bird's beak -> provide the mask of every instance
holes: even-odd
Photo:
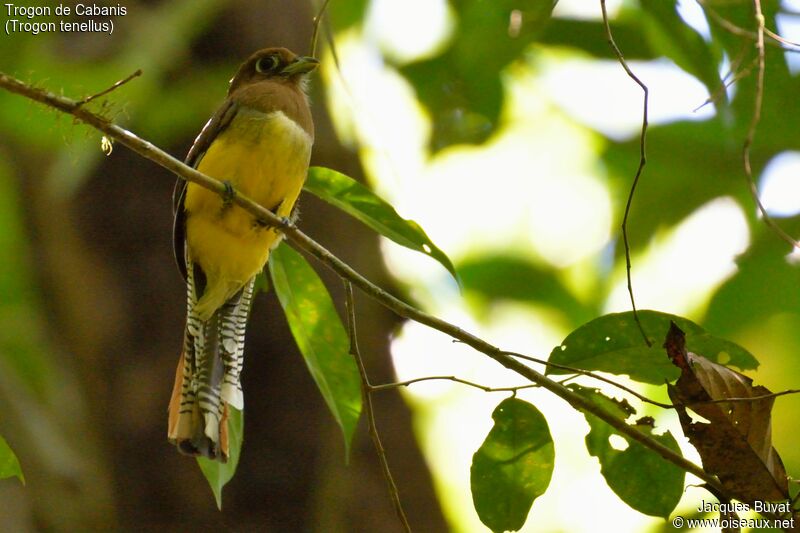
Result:
[[[306,74],[316,69],[319,64],[319,60],[315,58],[307,56],[303,56],[296,59],[282,70],[281,74],[285,76],[290,76],[298,74]]]

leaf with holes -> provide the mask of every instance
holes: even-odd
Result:
[[[627,436],[622,434],[594,415],[585,413],[590,430],[585,439],[587,450],[599,460],[602,474],[610,488],[629,506],[645,514],[652,516],[668,517],[678,503],[683,493],[685,472],[653,451]],[[570,389],[608,411],[627,418],[635,412],[627,403],[607,398],[597,390],[569,384]],[[680,448],[671,433],[655,434],[651,419],[643,418],[635,425],[636,429],[680,455]],[[620,443],[615,447],[613,439]]]
[[[687,332],[686,342],[694,350],[714,356],[718,362],[732,364],[742,369],[755,369],[758,365],[756,359],[746,350],[733,342],[713,336],[688,319],[656,311],[640,310],[638,316],[650,342],[650,346],[646,345],[632,312],[609,314],[590,321],[568,335],[561,344],[552,351],[549,358],[550,362],[591,371],[602,371],[620,375],[625,374],[638,381],[660,385],[678,378],[679,372],[665,359],[656,339],[663,337],[673,321]],[[571,371],[549,367],[546,374],[567,374]]]
[[[787,475],[780,457],[771,442],[771,411],[775,397],[733,402],[708,403],[709,401],[730,398],[755,398],[771,394],[764,386],[753,386],[751,379],[724,366],[714,363],[699,355],[687,351],[684,333],[673,323],[663,344],[673,364],[681,370],[681,375],[675,385],[668,388],[672,403],[683,406],[677,408],[682,427],[689,440],[699,453],[706,471],[717,476],[728,491],[735,497],[744,502],[785,500],[789,497]],[[686,411],[687,406],[709,422],[694,422]]]
[[[494,532],[519,530],[524,524],[534,500],[545,492],[549,484],[554,466],[554,444],[546,421],[541,413],[532,405],[516,398],[509,398],[500,403],[492,414],[494,425],[481,446],[473,456],[471,471],[471,487],[474,506],[482,522]]]
[[[458,276],[452,263],[446,254],[434,244],[421,227],[412,220],[403,219],[391,205],[364,186],[346,175],[324,167],[311,167],[304,189],[352,216],[380,234],[403,246],[429,256],[439,262],[459,282]]]

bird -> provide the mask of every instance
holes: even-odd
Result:
[[[231,201],[234,189],[283,218],[290,218],[307,175],[314,137],[314,127],[306,89],[308,76],[320,63],[313,57],[299,56],[287,49],[277,47],[259,50],[246,59],[230,81],[227,97],[203,128],[188,152],[185,163],[202,173],[224,182],[228,193],[225,197],[182,179],[177,181],[173,195],[173,242],[176,261],[187,288],[187,315],[183,344],[169,406],[168,439],[182,453],[227,462],[229,455],[229,408],[243,409],[243,395],[240,378],[242,370],[245,332],[253,296],[255,279],[267,263],[270,252],[282,239],[280,232],[266,225]]]

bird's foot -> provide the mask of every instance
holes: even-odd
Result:
[[[228,208],[231,206],[236,195],[236,191],[232,183],[228,180],[223,180],[222,182],[225,188],[225,192],[222,196],[223,200],[223,210]]]

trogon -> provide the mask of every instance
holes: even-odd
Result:
[[[229,454],[227,422],[230,408],[243,409],[241,381],[245,332],[252,300],[255,277],[264,268],[271,250],[281,241],[281,234],[225,198],[196,184],[178,180],[174,195],[174,250],[179,269],[187,284],[187,317],[183,346],[169,408],[168,438],[181,452],[226,461]],[[201,131],[187,155],[186,164],[209,176],[217,179],[281,217],[289,217],[305,181],[314,137],[313,122],[305,90],[307,75],[318,66],[317,59],[298,56],[284,48],[267,48],[254,53],[240,67],[231,81],[226,99]]]

